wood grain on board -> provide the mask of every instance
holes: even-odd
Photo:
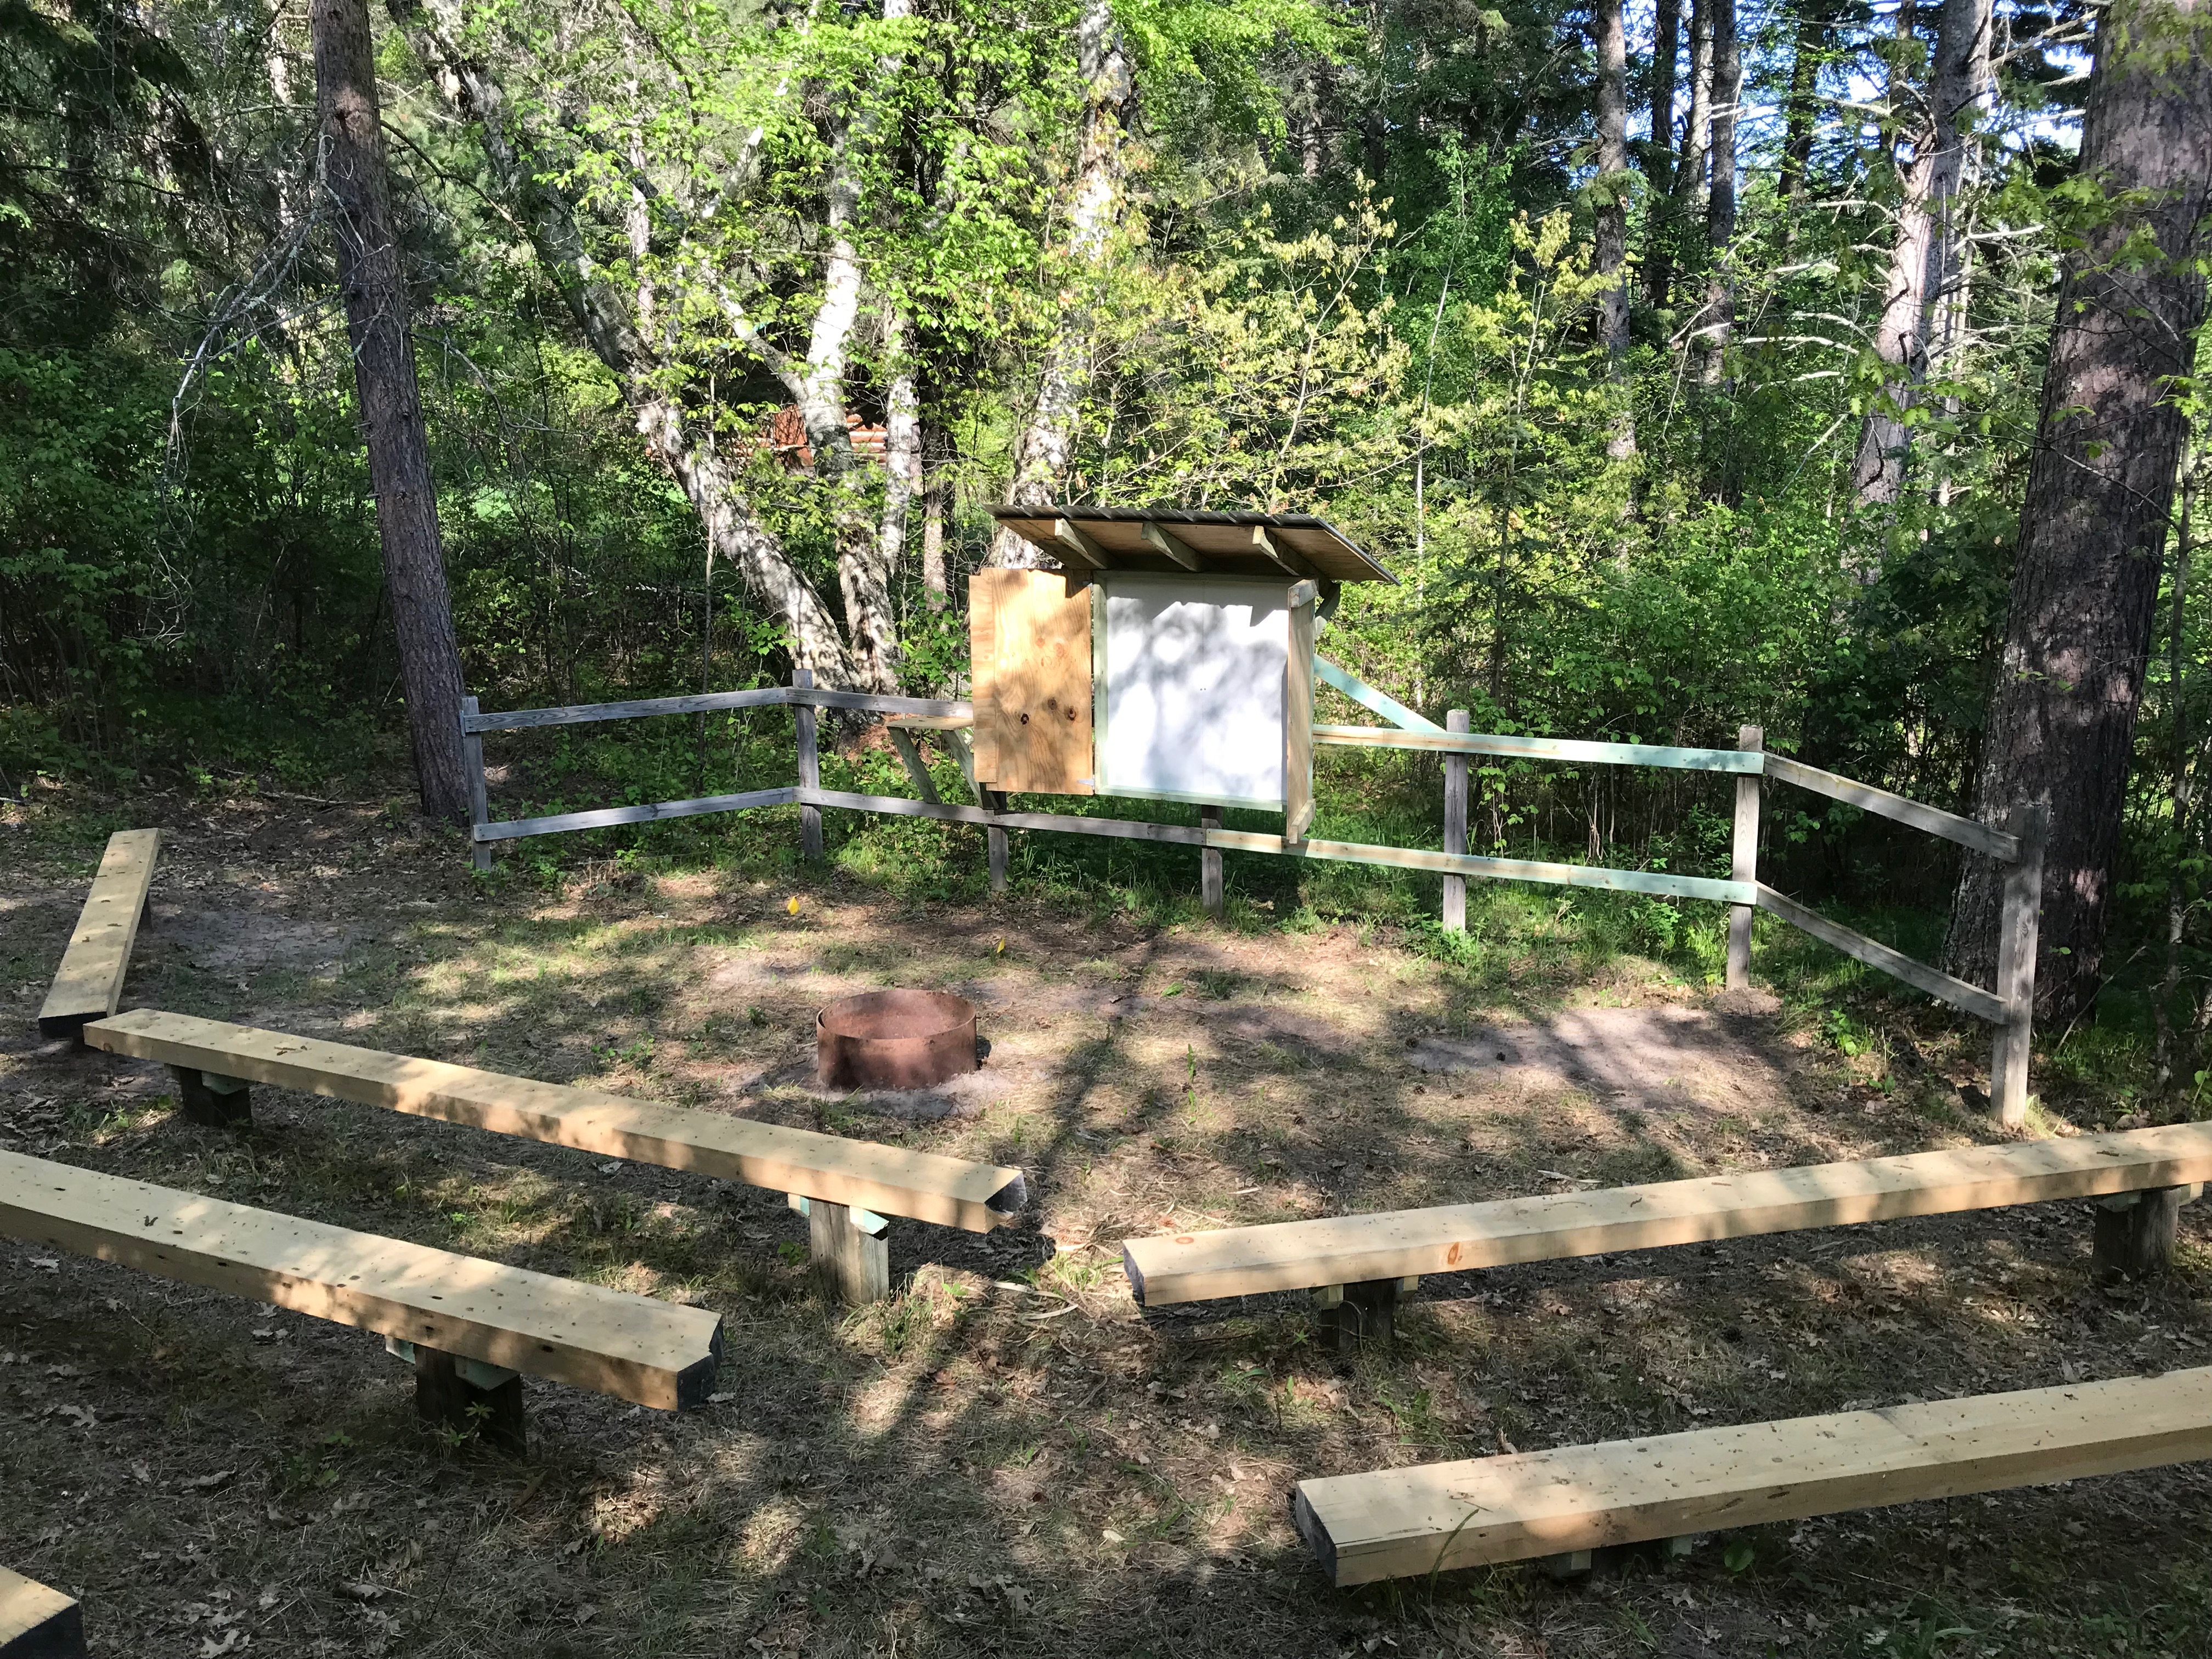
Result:
[[[702,1402],[721,1347],[719,1315],[688,1307],[251,1206],[13,1153],[0,1152],[0,1232],[505,1367],[670,1410]]]
[[[41,1033],[48,1036],[70,1036],[88,1020],[112,1014],[117,1010],[158,855],[161,831],[150,829],[116,832],[109,840],[103,859],[37,1021]]]
[[[2200,1370],[1845,1413],[1303,1481],[1294,1491],[1294,1521],[1326,1572],[1340,1586],[1916,1500],[2061,1481],[2212,1456],[2212,1370]]]
[[[1026,1202],[1021,1170],[592,1090],[578,1088],[189,1016],[141,1010],[86,1027],[86,1041],[94,1048],[536,1139],[977,1231],[1009,1224]]]
[[[1859,1161],[1731,1174],[1598,1190],[1127,1239],[1124,1267],[1139,1305],[1149,1306],[1419,1275],[1827,1226],[2197,1184],[2212,1179],[2212,1121],[2146,1129],[1953,1149]]]

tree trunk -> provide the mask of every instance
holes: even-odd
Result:
[[[631,321],[628,307],[586,251],[572,205],[556,183],[560,169],[538,166],[513,119],[500,84],[457,48],[452,35],[413,0],[391,0],[392,13],[459,118],[477,125],[495,188],[528,235],[539,264],[562,297],[585,339],[612,375],[630,408],[640,435],[683,489],[719,557],[732,562],[756,599],[783,624],[793,664],[811,670],[819,686],[852,690],[858,678],[834,617],[736,486],[735,474],[696,429],[686,408],[665,386],[660,363]]]
[[[1991,0],[1943,0],[1935,52],[1924,93],[1914,91],[1905,70],[1903,49],[1912,39],[1914,14],[1908,3],[1899,13],[1899,66],[1893,70],[1888,99],[1892,109],[1914,112],[1893,137],[1910,140],[1913,159],[1900,171],[1896,233],[1874,346],[1878,358],[1894,371],[1884,398],[1863,419],[1853,474],[1854,487],[1862,503],[1886,504],[1898,498],[1909,465],[1911,435],[1905,417],[1927,374],[1931,334],[1938,321],[1938,309],[1957,300],[1961,264],[1953,211],[1963,174],[1966,128],[1971,125],[1988,80]],[[1951,307],[1942,313],[1944,326],[1962,325],[1963,312]]]
[[[2173,1008],[2179,994],[2183,945],[2195,898],[2186,875],[2190,866],[2196,759],[2189,725],[2187,604],[2191,572],[2197,470],[2185,447],[2169,604],[2167,696],[2172,721],[2170,798],[2172,860],[2168,883],[2164,966],[2159,987],[2154,996],[2155,1087],[2163,1094],[2176,1081],[2176,1048]]]
[[[1650,191],[1644,274],[1647,300],[1654,310],[1664,310],[1671,299],[1671,216],[1669,213],[1674,158],[1674,109],[1680,36],[1680,0],[1658,0],[1647,96],[1650,120],[1644,170]]]
[[[408,301],[391,211],[373,49],[365,0],[313,0],[309,12],[326,185],[334,204],[338,275],[344,306],[422,805],[429,816],[465,822],[471,815],[459,723],[463,684],[443,561],[409,323]]]
[[[1818,116],[1819,72],[1828,46],[1832,19],[1827,9],[1832,0],[1799,0],[1790,72],[1785,96],[1785,132],[1778,185],[1778,194],[1785,204],[1792,204],[1802,188],[1808,170]],[[1785,214],[1782,228],[1786,237],[1792,228]]]
[[[1103,265],[1109,240],[1119,216],[1126,169],[1121,142],[1133,88],[1131,63],[1109,0],[1085,0],[1077,33],[1078,58],[1085,99],[1068,221],[1068,252],[1074,259],[1094,268]],[[1017,440],[1009,500],[1018,506],[1048,506],[1059,497],[1072,459],[1084,392],[1090,379],[1091,307],[1079,299],[1062,306],[1033,404]],[[987,562],[996,568],[1038,567],[1043,556],[1030,542],[1002,528],[995,532]]]
[[[887,380],[886,395],[885,456],[888,474],[878,540],[884,569],[894,580],[905,549],[913,501],[921,491],[923,477],[922,439],[915,368],[908,341],[906,319],[896,307],[889,307],[884,319],[884,356]]]
[[[1930,82],[1934,142],[1929,175],[1929,271],[1923,285],[1925,360],[1931,368],[1960,349],[1966,333],[1967,266],[1965,227],[1959,220],[1959,204],[1971,155],[1979,148],[1975,131],[1990,92],[1992,0],[1945,0]]]
[[[936,422],[924,422],[921,461],[923,466],[921,578],[926,603],[932,610],[941,611],[949,604],[949,580],[945,559],[945,528],[951,486],[945,468],[949,436]]]
[[[1742,90],[1742,70],[1734,0],[1708,0],[1712,43],[1711,141],[1709,161],[1710,182],[1706,222],[1709,263],[1705,304],[1704,380],[1711,386],[1721,383],[1733,324],[1734,294],[1728,269],[1729,250],[1736,228],[1737,114]]]
[[[1978,811],[1989,821],[2018,801],[2044,800],[2050,810],[2037,986],[2039,1008],[2047,1018],[2071,1018],[2095,997],[2116,869],[2125,788],[2185,422],[2172,388],[2191,370],[2194,334],[2204,314],[2208,198],[2212,198],[2212,37],[2204,0],[2118,0],[2100,15],[2082,132],[2081,167],[2106,216],[2065,258],[1996,682],[1993,689],[1978,789]],[[1945,957],[1953,971],[1987,984],[1996,954],[2002,874],[1984,859],[1969,858],[1960,878]]]
[[[1680,164],[1674,180],[1674,198],[1686,216],[1694,218],[1701,210],[1709,143],[1712,98],[1713,52],[1712,0],[1692,0],[1691,27],[1691,69],[1690,100]]]
[[[1609,280],[1601,298],[1601,331],[1616,393],[1620,393],[1621,361],[1629,342],[1629,274],[1626,268],[1629,176],[1626,143],[1627,102],[1626,42],[1621,0],[1597,0],[1592,15],[1598,63],[1596,176],[1593,186],[1596,199],[1594,270]],[[1636,454],[1635,417],[1624,396],[1607,442],[1608,458],[1622,461]]]

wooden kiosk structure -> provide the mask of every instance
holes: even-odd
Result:
[[[1326,521],[1311,516],[1064,507],[993,508],[999,521],[1059,562],[1060,569],[982,569],[969,583],[974,765],[978,786],[998,793],[1125,796],[1285,812],[1285,842],[1303,842],[1315,813],[1312,780],[1314,659],[1317,614],[1333,608],[1344,581],[1395,581],[1388,571]]]

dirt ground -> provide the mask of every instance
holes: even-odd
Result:
[[[2149,1287],[2092,1285],[2087,1206],[2055,1206],[1560,1263],[1427,1281],[1401,1317],[1399,1350],[1341,1363],[1317,1351],[1292,1297],[1140,1313],[1121,1279],[1119,1240],[1148,1233],[1895,1152],[1995,1138],[1946,1079],[1879,1090],[1755,996],[1727,1006],[1649,963],[1564,987],[1533,971],[1503,1006],[1446,966],[1353,928],[1300,933],[1091,923],[1023,900],[968,908],[898,902],[832,872],[587,870],[562,881],[472,878],[458,841],[377,807],[167,797],[0,820],[0,1146],[713,1307],[729,1346],[713,1404],[682,1418],[532,1380],[530,1459],[509,1460],[418,1424],[408,1372],[371,1335],[0,1237],[0,1561],[83,1598],[94,1653],[178,1656],[1056,1656],[2201,1655],[2212,1650],[2212,1466],[1899,1507],[1718,1536],[1686,1558],[1562,1586],[1520,1566],[1343,1594],[1327,1586],[1288,1524],[1291,1483],[1306,1476],[2212,1363],[2212,1205],[2185,1211],[2179,1268]],[[893,1301],[856,1312],[822,1299],[782,1195],[271,1090],[244,1135],[185,1123],[161,1068],[39,1041],[32,1022],[107,828],[138,821],[171,831],[125,1000],[1021,1165],[1035,1201],[1022,1226],[984,1237],[895,1222]],[[955,989],[980,1003],[989,1060],[960,1085],[920,1096],[829,1097],[810,1085],[812,1011],[837,994],[891,983]]]

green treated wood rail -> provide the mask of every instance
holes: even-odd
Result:
[[[2002,827],[1980,822],[1768,751],[1759,727],[1745,726],[1733,750],[1468,732],[1465,711],[1455,710],[1443,729],[1316,653],[1315,677],[1391,724],[1381,726],[1315,725],[1316,745],[1431,753],[1446,758],[1446,851],[1226,830],[1211,818],[1196,827],[1066,814],[1011,811],[994,791],[975,805],[937,799],[905,729],[898,746],[919,799],[822,789],[814,711],[823,708],[874,714],[956,737],[974,715],[969,702],[816,689],[804,670],[786,687],[488,714],[465,697],[459,723],[471,783],[473,849],[477,867],[489,869],[493,846],[500,841],[797,803],[807,857],[821,856],[820,812],[823,807],[980,824],[988,831],[994,892],[1002,889],[1010,830],[1154,842],[1200,848],[1203,864],[1231,851],[1433,872],[1445,878],[1447,927],[1463,927],[1465,879],[1511,880],[1725,903],[1731,908],[1726,978],[1731,989],[1748,986],[1753,915],[1759,909],[1994,1028],[1990,1096],[1996,1114],[2009,1127],[2026,1121],[2044,819],[2039,808],[2016,807]],[[1761,785],[1767,778],[1801,787],[1960,845],[2006,867],[1996,985],[1978,988],[1832,920],[1758,880]],[[1469,854],[1464,848],[1469,757],[1489,757],[1703,772],[1735,781],[1731,872],[1727,878]],[[772,707],[793,708],[798,718],[795,785],[722,795],[494,822],[489,815],[482,752],[483,734],[602,721]]]

